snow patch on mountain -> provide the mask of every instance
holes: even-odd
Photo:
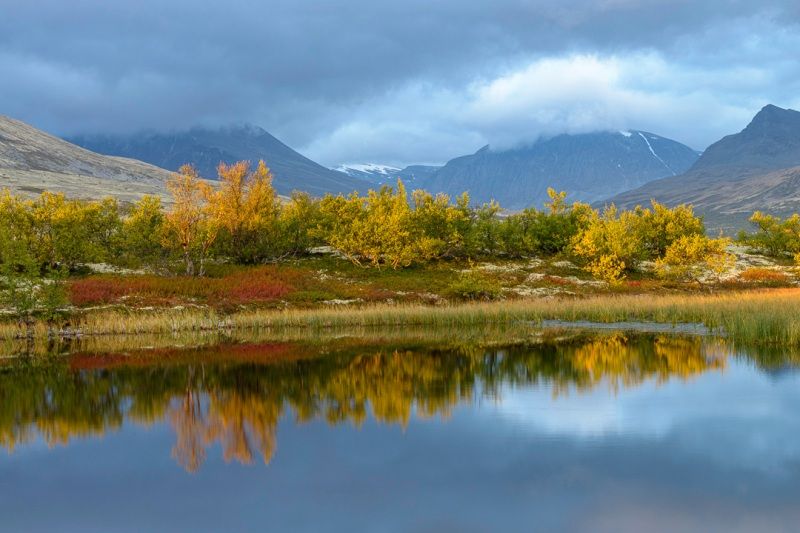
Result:
[[[667,169],[671,172],[673,176],[678,175],[655,151],[646,136],[641,132],[637,132],[639,135],[645,142],[649,150],[654,157]],[[658,137],[651,136],[651,139],[658,140]]]
[[[394,167],[388,165],[384,165],[372,163],[367,163],[365,164],[344,164],[332,169],[349,174],[352,172],[357,173],[364,173],[384,175],[389,175],[397,172],[402,169]]]

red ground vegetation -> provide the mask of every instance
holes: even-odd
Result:
[[[93,276],[72,281],[68,284],[70,300],[75,306],[87,306],[127,302],[131,299],[140,304],[158,305],[183,303],[191,301],[214,306],[236,305],[254,303],[263,303],[281,299],[295,290],[293,281],[299,281],[297,273],[287,270],[282,270],[273,266],[239,270],[217,278],[167,277],[148,275],[113,275]]]

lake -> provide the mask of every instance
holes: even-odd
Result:
[[[796,353],[737,348],[707,336],[608,332],[565,332],[519,336],[504,334],[345,334],[305,339],[218,339],[193,348],[155,347],[106,351],[96,346],[69,346],[57,355],[6,358],[0,365],[0,456],[0,531],[62,531],[378,531],[793,531],[800,522],[800,380]]]

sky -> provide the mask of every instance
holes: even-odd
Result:
[[[178,130],[198,125],[215,126],[246,122],[259,125],[302,153],[326,165],[373,162],[401,166],[414,163],[441,163],[489,144],[496,148],[516,146],[561,133],[638,129],[673,138],[700,150],[727,134],[741,130],[764,104],[800,109],[800,3],[796,0],[315,0],[210,1],[196,0],[0,0],[0,112],[58,135]]]

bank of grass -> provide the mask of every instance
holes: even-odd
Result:
[[[266,309],[244,310],[227,314],[211,309],[167,309],[147,311],[109,310],[88,311],[72,317],[72,327],[83,335],[117,335],[172,334],[177,332],[198,331],[282,330],[290,328],[313,330],[334,328],[426,326],[448,328],[466,328],[501,324],[526,326],[545,320],[578,320],[608,323],[628,321],[641,321],[676,324],[687,323],[702,323],[716,333],[725,334],[731,341],[749,344],[795,346],[800,345],[800,289],[770,289],[713,294],[656,295],[602,295],[576,298],[522,300],[430,306],[415,304],[378,304],[355,307],[334,306],[325,308],[273,310]],[[21,331],[15,324],[0,324],[0,338],[7,339],[20,336]],[[47,336],[47,326],[38,323],[34,330],[36,337]]]

